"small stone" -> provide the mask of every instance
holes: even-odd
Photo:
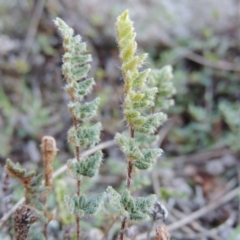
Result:
[[[206,167],[206,172],[211,175],[213,176],[217,176],[223,174],[225,170],[225,167],[223,163],[220,159],[216,159],[218,160],[211,160],[207,162]]]
[[[186,193],[188,197],[189,196],[193,194],[191,193],[193,193],[191,188],[186,182],[183,178],[176,178],[172,180],[172,186],[179,192]]]
[[[228,155],[224,155],[221,159],[222,162],[224,166],[229,168],[232,167],[236,165],[236,159],[233,155],[227,154]]]

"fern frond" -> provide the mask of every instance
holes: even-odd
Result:
[[[73,117],[74,116],[76,119],[84,121],[89,120],[97,114],[97,110],[100,102],[100,98],[97,98],[93,100],[94,101],[84,103],[82,104],[78,102],[70,102],[68,105],[69,110]]]
[[[100,141],[100,134],[102,127],[101,123],[97,123],[90,127],[83,126],[78,128],[77,131],[73,126],[68,132],[68,139],[73,145],[78,146],[82,146],[86,148],[88,148],[92,147]]]
[[[97,151],[96,153],[87,158],[81,160],[81,162],[78,162],[74,159],[68,160],[67,165],[68,169],[70,173],[75,179],[80,180],[81,180],[82,176],[92,177],[96,175],[98,173],[100,165],[101,165],[102,158],[103,156],[102,151]]]
[[[143,158],[143,155],[141,151],[137,145],[134,139],[129,138],[124,136],[123,134],[117,133],[115,137],[117,143],[121,149],[130,161],[131,160],[136,160],[140,158]]]
[[[13,163],[9,158],[8,160],[7,158],[5,167],[7,172],[12,176],[16,178],[24,185],[29,185],[34,177],[35,175],[35,171],[31,171],[27,172],[28,171],[19,164],[20,163]]]

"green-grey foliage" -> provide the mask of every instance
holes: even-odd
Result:
[[[171,96],[176,92],[171,81],[172,77],[172,69],[169,65],[159,71],[156,70],[151,73],[151,69],[141,70],[140,69],[143,65],[148,54],[144,54],[139,56],[136,54],[137,48],[137,44],[135,40],[136,33],[134,31],[133,25],[128,16],[128,11],[126,11],[118,17],[116,25],[117,38],[120,54],[119,56],[122,63],[122,71],[125,83],[125,97],[123,107],[123,111],[125,119],[130,128],[132,128],[135,134],[138,132],[148,137],[155,132],[158,127],[166,120],[166,114],[160,112],[150,113],[152,108],[159,109],[163,109],[163,105],[158,106],[163,103],[165,108],[169,107],[172,101]],[[156,158],[162,154],[161,149],[142,149],[133,137],[123,134],[117,133],[115,138],[119,146],[126,156],[129,161],[133,161],[135,166],[141,170],[151,168]],[[158,105],[154,104],[158,101]],[[150,77],[148,82],[149,75]]]
[[[96,98],[96,99],[90,102],[84,103],[85,104],[81,104],[78,102],[73,103],[71,102],[68,106],[68,107],[70,111],[77,119],[82,120],[86,120],[90,119],[96,115],[96,113],[100,100],[100,98]]]
[[[156,195],[151,195],[147,197],[135,198],[131,197],[132,168],[136,168],[142,170],[150,169],[163,151],[158,148],[149,148],[150,143],[157,138],[152,136],[160,125],[168,118],[165,113],[158,111],[169,108],[173,104],[172,95],[176,92],[171,81],[172,77],[172,69],[169,65],[160,70],[151,71],[151,69],[141,70],[144,64],[148,54],[137,55],[137,44],[135,41],[136,34],[134,31],[133,24],[129,18],[127,10],[117,18],[116,27],[117,40],[120,53],[119,55],[122,65],[121,69],[124,80],[124,91],[123,114],[129,128],[129,134],[125,133],[116,133],[115,138],[118,145],[123,152],[128,162],[127,185],[127,189],[120,194],[111,187],[108,187],[107,192],[110,203],[123,218],[123,222],[127,219],[139,221],[147,219],[156,199]],[[123,233],[125,224],[123,223],[121,231]],[[122,233],[120,239],[123,239]]]
[[[224,138],[225,140],[225,144],[232,148],[236,150],[240,150],[240,116],[240,107],[239,103],[231,103],[227,101],[223,100],[219,103],[219,107],[218,105],[220,111],[223,116],[224,120],[228,126],[230,130],[225,136]]]
[[[151,69],[146,69],[141,71],[140,69],[144,64],[148,54],[143,54],[139,56],[136,53],[137,48],[137,44],[135,40],[136,33],[134,31],[133,24],[130,20],[128,15],[128,11],[126,11],[118,17],[116,24],[117,40],[120,52],[119,56],[122,63],[122,72],[124,79],[125,84],[124,87],[125,92],[124,107],[124,111],[123,109],[125,119],[131,127],[133,127],[135,131],[140,132],[147,134],[154,133],[157,127],[163,123],[166,119],[166,115],[162,113],[150,114],[146,114],[146,110],[154,106],[155,96],[159,88],[150,86],[146,83],[151,72]]]
[[[75,147],[75,159],[68,160],[67,165],[70,175],[78,181],[78,191],[80,191],[80,185],[83,176],[92,177],[98,173],[101,163],[103,155],[101,151],[99,151],[92,155],[84,159],[79,159],[79,152],[80,148],[90,148],[97,144],[100,141],[101,123],[90,124],[90,120],[97,115],[97,110],[100,102],[100,98],[97,98],[89,102],[83,102],[86,95],[88,95],[91,91],[95,82],[93,78],[86,78],[91,67],[90,63],[92,60],[92,56],[87,53],[87,47],[86,43],[82,42],[80,35],[74,36],[74,31],[64,21],[58,18],[54,21],[63,38],[63,45],[65,53],[63,56],[63,62],[62,71],[67,83],[65,87],[66,92],[70,95],[71,100],[68,106],[68,108],[73,120],[73,125],[68,132],[68,139]],[[80,216],[84,216],[84,214],[94,214],[100,207],[104,194],[101,194],[95,197],[87,198],[84,194],[80,193],[71,197],[69,196],[65,196],[65,202],[71,212]]]
[[[70,142],[76,146],[82,145],[85,149],[86,148],[92,147],[100,141],[100,137],[101,125],[100,123],[97,123],[90,127],[85,126],[81,126],[76,129],[75,128],[75,127],[70,128],[70,129],[68,132],[68,138],[69,142]]]
[[[155,97],[155,108],[160,109],[167,109],[174,104],[174,102],[172,98],[172,95],[174,95],[176,91],[172,81],[173,76],[172,71],[172,67],[170,66],[166,66],[159,70],[157,69],[152,70],[152,71],[149,78],[149,83],[154,86],[157,87],[158,90]]]
[[[78,215],[82,217],[86,214],[88,215],[93,214],[94,214],[102,207],[105,196],[105,193],[102,193],[95,196],[88,198],[83,193],[80,197],[76,195],[72,196],[73,197],[65,196],[64,199],[65,203],[67,207],[70,212]]]
[[[107,187],[107,192],[111,206],[113,206],[119,213],[122,217],[126,217],[131,220],[137,221],[141,220],[145,220],[149,219],[149,216],[151,212],[153,205],[153,204],[156,200],[156,196],[155,195],[151,195],[146,197],[139,197],[134,199],[130,194],[129,190],[124,190],[121,195],[111,187]]]
[[[101,151],[97,151],[96,153],[86,158],[81,160],[81,162],[77,162],[76,159],[74,159],[68,160],[67,165],[70,172],[75,179],[81,179],[81,176],[93,177],[94,176],[98,173],[99,167],[100,167],[103,155]]]
[[[199,106],[189,105],[188,110],[188,111],[192,117],[193,117],[195,121],[204,123],[207,122],[208,118],[208,112],[203,108]]]

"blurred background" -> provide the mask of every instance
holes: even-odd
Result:
[[[100,0],[67,0],[37,0],[16,0],[8,1],[0,0],[0,173],[3,182],[5,161],[8,157],[29,169],[42,169],[40,146],[41,138],[45,135],[52,135],[56,140],[59,153],[54,165],[55,171],[73,156],[71,147],[67,143],[66,133],[71,125],[71,120],[67,108],[68,96],[64,90],[65,83],[61,73],[62,40],[53,23],[53,19],[60,17],[87,41],[93,60],[91,74],[97,80],[92,96],[101,96],[101,101],[98,119],[103,125],[102,141],[112,140],[116,132],[121,132],[125,127],[121,112],[121,105],[123,97],[123,80],[121,75],[114,26],[117,17],[127,8],[134,24],[137,35],[138,51],[149,53],[148,64],[150,68],[160,68],[166,65],[172,65],[176,90],[175,105],[168,110],[169,119],[159,131],[164,156],[158,161],[157,166],[151,173],[136,173],[136,195],[156,193],[169,211],[168,225],[173,239],[222,239],[231,240],[240,239],[240,206],[237,192],[240,182],[240,163],[239,159],[240,143],[240,0],[177,0],[128,0]],[[120,189],[125,177],[124,171],[126,164],[116,145],[104,150],[105,160],[96,184],[88,183],[85,187],[89,193],[104,190],[108,184]],[[64,208],[58,201],[63,195],[74,192],[74,182],[64,174],[55,180],[55,194],[50,201],[50,207],[58,206],[56,218],[50,227],[52,239],[61,239],[64,233],[71,230],[72,217],[65,212]],[[86,239],[115,239],[118,227],[116,219],[100,215],[98,218],[87,218],[84,224]],[[0,190],[1,205],[0,216],[7,212],[22,196],[22,190],[11,179],[9,188]],[[148,231],[154,236],[154,226],[159,223],[145,223],[130,228],[129,239],[146,239],[142,234]],[[0,235],[2,239],[11,239],[11,228],[6,226]],[[199,216],[191,217],[194,211],[200,211]],[[207,207],[213,203],[212,211]],[[65,178],[70,182],[67,188]],[[189,222],[183,224],[184,219]]]

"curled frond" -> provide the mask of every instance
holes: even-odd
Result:
[[[80,99],[80,100],[90,91],[92,86],[94,83],[93,79],[85,79],[87,76],[91,66],[89,63],[93,60],[90,54],[86,53],[87,50],[86,43],[82,42],[80,35],[73,36],[75,31],[71,28],[61,19],[57,18],[54,22],[60,31],[63,38],[63,44],[65,52],[63,56],[63,63],[62,70],[63,74],[67,80],[68,84],[66,87],[66,90],[71,97],[75,100]],[[83,80],[80,83],[79,80]]]
[[[24,168],[18,163],[13,163],[9,158],[8,160],[7,158],[5,167],[7,172],[12,176],[16,178],[24,185],[29,185],[34,177],[35,175],[35,171],[31,171],[27,172],[28,171]]]
[[[62,19],[58,18],[55,19],[57,20],[54,20],[55,25],[58,27],[61,32],[62,35],[64,39],[68,39],[72,37],[74,32],[73,29],[68,26]]]
[[[137,45],[135,38],[136,34],[134,31],[133,22],[129,18],[128,9],[117,18],[116,25],[117,40],[120,52],[119,56],[122,63],[122,71],[124,76],[125,86],[125,93],[128,93],[132,87],[142,87],[146,81],[147,78],[151,70],[148,69],[142,72],[139,72],[138,69],[142,66],[147,55],[145,54],[140,57],[136,55]]]

